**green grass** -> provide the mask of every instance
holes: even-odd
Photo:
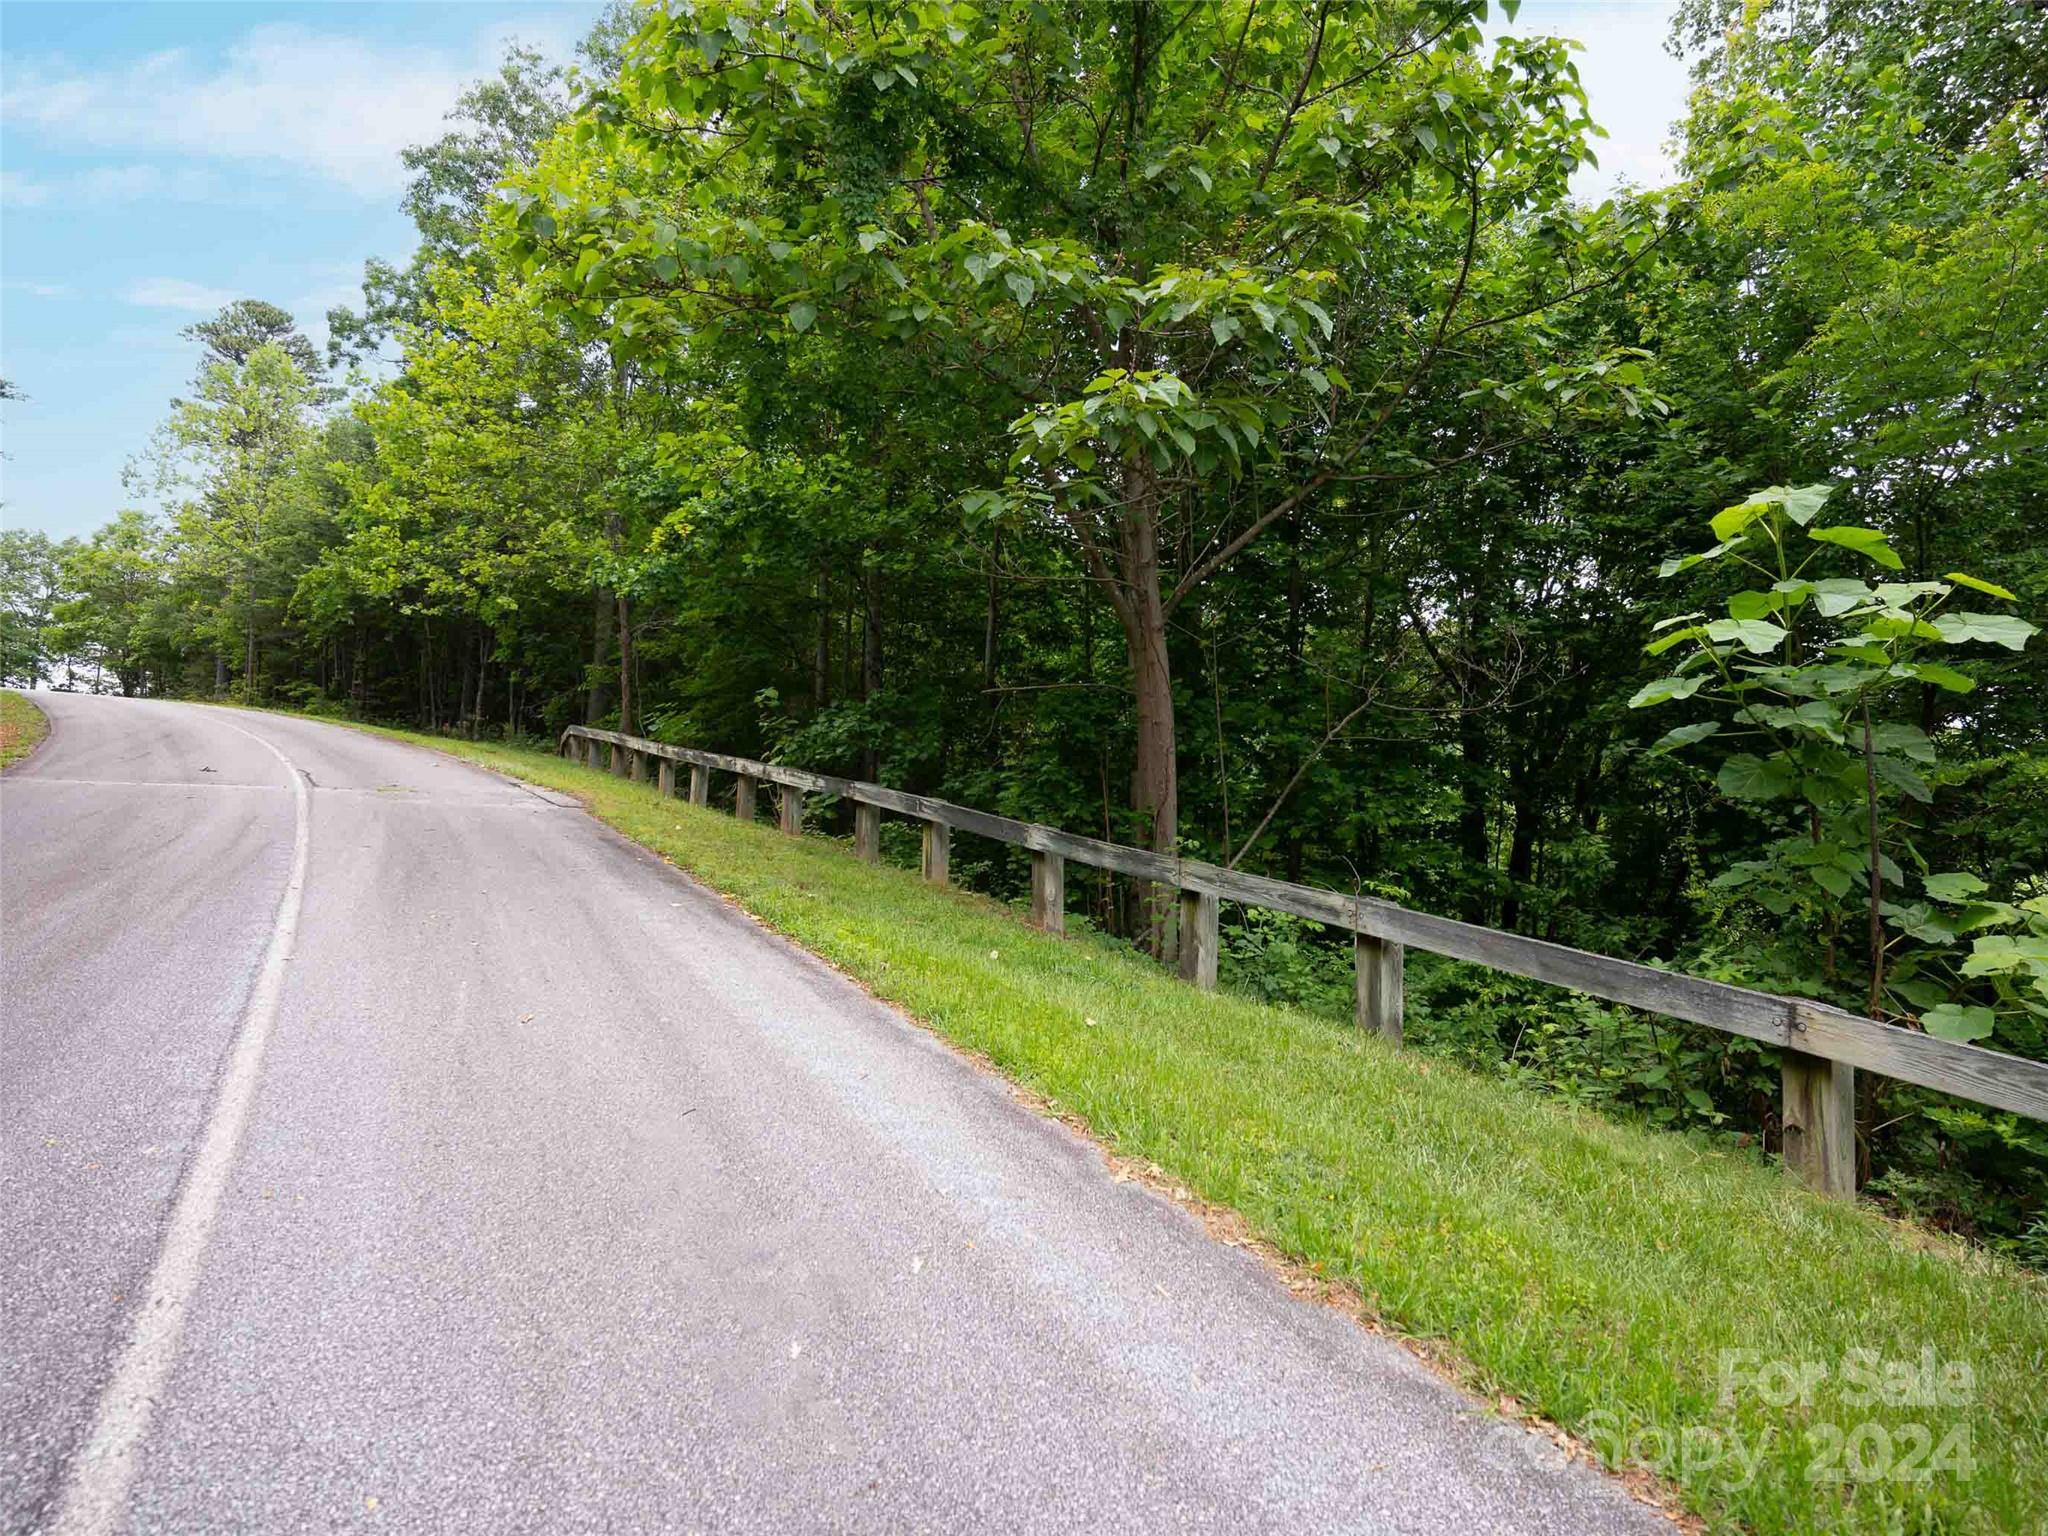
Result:
[[[0,771],[29,754],[48,735],[48,722],[41,710],[26,696],[12,690],[0,690]]]
[[[1286,1256],[1355,1291],[1381,1324],[1432,1344],[1475,1391],[1511,1396],[1626,1464],[1631,1440],[1711,1526],[1777,1531],[2021,1532],[2048,1529],[2048,1287],[2006,1263],[1806,1193],[1773,1168],[1675,1136],[1616,1124],[1393,1049],[1322,1018],[1188,988],[1132,953],[1096,938],[1051,939],[1000,904],[856,861],[841,843],[789,838],[532,751],[412,738],[585,799],[592,811],[1082,1122],[1117,1153],[1153,1162],[1203,1198],[1232,1207]],[[1937,1403],[1860,1403],[1857,1350],[1890,1363],[1960,1365],[1970,1378]],[[1804,1402],[1775,1403],[1744,1374],[1724,1401],[1724,1360],[1824,1372]],[[1933,1475],[1814,1480],[1812,1466],[1849,1441],[1833,1467],[1889,1474],[1920,1445],[1924,1427]],[[1736,1469],[1736,1451],[1758,1458],[1749,1476]]]

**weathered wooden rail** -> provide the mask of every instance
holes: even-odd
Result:
[[[1031,918],[1041,928],[1058,933],[1064,925],[1064,871],[1067,860],[1176,888],[1181,903],[1180,975],[1201,987],[1215,986],[1220,904],[1224,899],[1284,912],[1352,933],[1356,967],[1356,1017],[1359,1025],[1398,1043],[1402,1031],[1404,951],[1411,947],[1575,990],[1598,998],[1755,1039],[1783,1051],[1784,1161],[1810,1185],[1838,1198],[1854,1194],[1854,1072],[1862,1069],[2033,1118],[2048,1121],[2048,1065],[1878,1022],[1830,1006],[1702,979],[1408,909],[1386,901],[1293,884],[1074,834],[860,781],[581,727],[570,727],[560,736],[559,751],[595,768],[607,752],[612,773],[645,781],[652,767],[660,794],[676,794],[678,765],[689,768],[688,799],[706,805],[713,770],[736,775],[735,814],[751,822],[760,784],[778,786],[782,831],[800,834],[806,794],[838,795],[855,805],[855,850],[870,862],[880,857],[880,814],[893,811],[923,824],[923,876],[941,884],[948,878],[952,832],[963,831],[1027,849],[1031,858]]]

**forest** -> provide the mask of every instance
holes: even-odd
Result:
[[[2048,647],[2035,639],[2048,581],[2048,10],[1996,0],[1683,0],[1671,41],[1695,62],[1669,187],[1575,196],[1602,144],[1566,41],[1499,32],[1484,0],[678,1],[609,12],[569,69],[516,49],[408,159],[415,253],[366,263],[361,306],[330,314],[324,351],[288,312],[252,297],[191,328],[198,368],[130,469],[131,509],[80,541],[6,532],[0,669],[9,680],[283,707],[478,737],[544,741],[577,722],[798,765],[1843,1006],[1910,1028],[2048,1060]],[[1410,1038],[1420,1048],[1582,1105],[1765,1155],[1776,1148],[1777,1065],[1765,1047],[1420,955],[1410,960]],[[1864,1189],[1891,1208],[2048,1265],[2048,1129],[1866,1076],[1857,1113]],[[1225,910],[1224,985],[1315,1010],[1348,1008],[1350,950],[1291,918]],[[1174,935],[1141,890],[1094,876],[1072,882],[1073,917],[1159,954]],[[1021,861],[967,840],[955,875],[1001,898],[1022,894]]]

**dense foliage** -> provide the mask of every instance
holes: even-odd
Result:
[[[2041,81],[2048,13],[1961,0],[1689,0],[1677,32],[1700,49],[1677,186],[1586,202],[1569,185],[1598,147],[1566,45],[1484,35],[1485,0],[1326,5],[706,3],[608,17],[573,79],[519,53],[464,100],[448,136],[409,155],[421,248],[406,268],[371,263],[363,312],[336,314],[326,369],[280,311],[247,301],[193,332],[206,356],[137,474],[163,511],[127,513],[84,543],[5,535],[7,675],[86,677],[124,692],[207,693],[516,737],[584,721],[861,775],[981,806],[1830,1000],[1953,1037],[2048,1055],[2048,647],[2027,644],[2048,595],[2048,211]],[[1706,1134],[1774,1139],[1775,1068],[1763,1048],[1418,958],[1410,981],[1419,1042],[1551,1091]],[[2048,1134],[2025,1122],[1872,1081],[1860,1109],[1870,1183],[1901,1206],[2048,1257]],[[1226,935],[1226,979],[1266,994],[1341,1007],[1349,955],[1287,920],[1245,912]],[[1085,916],[1160,952],[1174,934],[1149,892],[1077,880]],[[956,867],[1001,894],[1022,881],[1007,853],[962,847]]]

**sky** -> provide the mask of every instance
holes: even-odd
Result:
[[[0,416],[0,526],[39,528],[57,537],[87,533],[135,501],[120,478],[192,374],[199,349],[178,332],[236,297],[260,297],[292,311],[319,345],[330,306],[357,302],[365,257],[404,262],[414,242],[398,203],[406,179],[398,151],[438,136],[455,97],[515,39],[563,61],[600,10],[594,0],[409,0],[405,3],[94,3],[90,0],[5,0],[0,5],[0,373],[26,394]],[[1685,68],[1662,51],[1673,0],[1524,0],[1514,31],[1554,33],[1581,41],[1580,67],[1595,119],[1610,131],[1580,189],[1595,194],[1621,177],[1652,186],[1669,175],[1662,145],[1684,102]]]

